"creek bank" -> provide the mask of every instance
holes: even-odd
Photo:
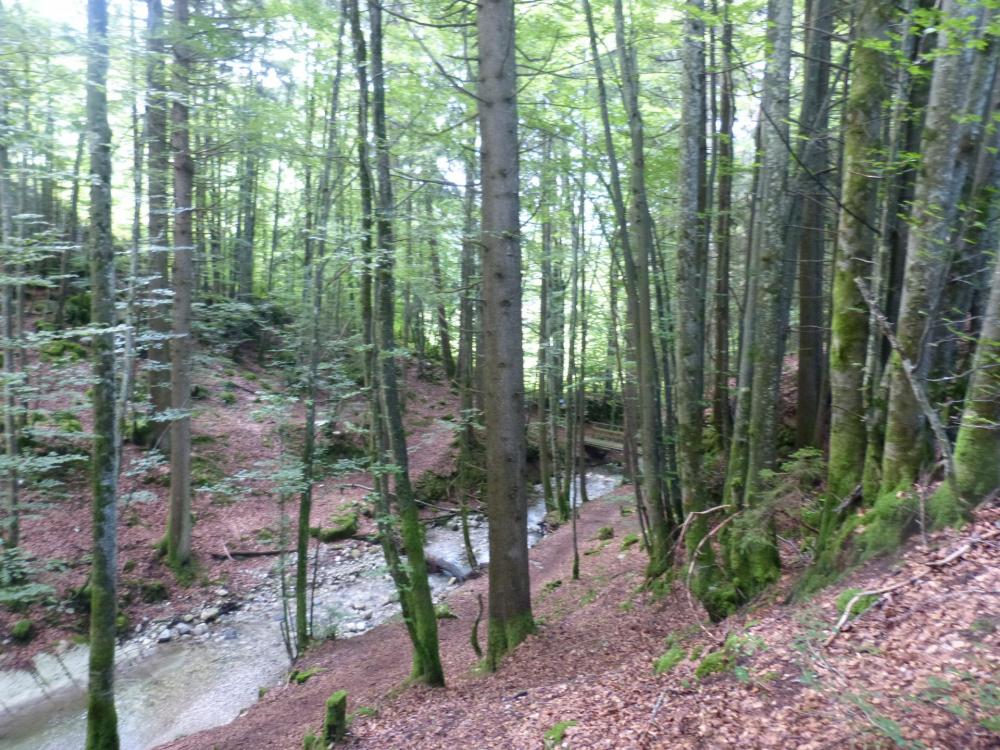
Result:
[[[120,646],[117,697],[123,750],[143,750],[194,732],[230,722],[259,698],[260,691],[283,683],[289,664],[279,624],[284,619],[280,560],[268,570],[255,571],[260,583],[240,600],[223,587],[186,613],[137,623],[130,638]],[[59,750],[84,744],[87,647],[78,646],[35,658],[34,670],[0,671],[0,743],[8,750]],[[353,540],[319,547],[313,610],[315,634],[348,638],[363,634],[399,615],[398,599],[379,546]],[[453,523],[428,529],[425,548],[443,572],[431,576],[432,595],[437,603],[473,572],[466,558],[460,526]],[[484,516],[474,514],[470,516],[470,534],[477,559],[484,565],[488,560],[488,525]],[[535,545],[546,533],[544,502],[535,493],[528,512],[529,542]],[[619,476],[594,472],[588,481],[590,495],[595,498],[618,485]],[[284,561],[286,576],[293,571],[294,555]],[[199,700],[191,701],[192,685],[197,686]]]

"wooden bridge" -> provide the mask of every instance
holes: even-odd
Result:
[[[622,454],[624,450],[624,431],[615,425],[592,422],[586,422],[584,428],[584,442],[585,446],[608,453],[615,453]],[[541,423],[532,419],[528,424],[528,438],[537,441]],[[561,439],[565,437],[565,420],[560,419],[555,422]]]

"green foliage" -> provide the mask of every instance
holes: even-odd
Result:
[[[546,582],[543,588],[544,591],[549,592],[553,591],[561,587],[563,583],[561,579],[556,579]]]
[[[601,540],[609,540],[613,538],[614,534],[614,529],[609,526],[604,526],[599,529],[596,535],[596,539]]]
[[[74,326],[79,326],[88,325],[91,320],[91,294],[86,291],[67,297],[65,302],[64,313],[66,325]]]
[[[755,636],[743,636],[731,633],[727,638],[723,646],[705,655],[696,668],[695,675],[699,680],[714,674],[731,671],[735,673],[737,669],[741,667],[740,660],[752,655],[764,647],[763,640]],[[742,675],[748,678],[748,672],[744,669]]]
[[[577,725],[577,721],[572,720],[558,722],[544,733],[543,738],[545,749],[554,748],[562,742],[565,736],[566,732],[569,728]]]
[[[685,658],[686,654],[685,649],[675,643],[657,659],[654,662],[654,672],[657,674],[662,674],[670,671]]]
[[[418,501],[434,504],[439,504],[449,499],[453,477],[431,471],[427,471],[421,475],[414,485],[414,492]]]
[[[31,605],[54,595],[54,590],[51,586],[31,581],[34,571],[30,557],[19,547],[3,547],[0,542],[0,605],[14,611],[22,611]]]
[[[10,636],[16,641],[20,643],[27,643],[34,637],[36,630],[34,623],[28,619],[23,619],[15,622],[10,631]]]
[[[850,617],[855,617],[861,614],[871,607],[880,598],[876,595],[867,595],[858,598],[851,607]],[[843,614],[846,608],[853,598],[862,591],[861,589],[853,588],[848,588],[839,595],[836,600],[836,606],[838,614]]]
[[[83,346],[76,342],[64,339],[55,339],[39,347],[40,354],[45,358],[51,360],[55,360],[66,358],[75,361],[84,360],[87,356],[87,351]]]
[[[237,399],[235,393],[230,391],[226,391],[221,394],[220,399],[223,404],[228,405],[232,405],[236,403]]]

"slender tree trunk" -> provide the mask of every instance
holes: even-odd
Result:
[[[0,285],[0,314],[3,320],[2,332],[3,340],[3,411],[4,453],[11,464],[4,476],[4,501],[6,508],[6,516],[0,538],[11,547],[18,546],[20,538],[20,509],[19,476],[14,462],[19,453],[19,440],[17,392],[18,371],[16,367],[15,346],[16,339],[14,285],[8,281]],[[12,212],[8,152],[6,140],[0,139],[0,250],[3,254],[1,266],[5,275],[13,277],[17,275],[10,258],[14,253],[12,242]],[[0,124],[8,125],[6,100],[0,91]]]
[[[478,7],[477,19],[479,56],[478,85],[482,188],[482,270],[486,459],[486,497],[489,516],[489,626],[486,665],[495,670],[501,658],[534,630],[530,596],[530,576],[528,562],[523,392],[523,350],[521,328],[521,250],[520,246],[518,124],[517,120],[514,9],[513,0],[487,0]]]
[[[427,235],[433,280],[437,299],[436,312],[441,357],[446,376],[450,381],[454,381],[456,376],[456,366],[452,351],[447,312],[445,301],[445,292],[437,241],[436,236],[437,229],[434,224],[432,197],[431,192],[425,191],[425,202],[424,206],[428,228]]]
[[[645,156],[643,124],[639,107],[639,81],[634,60],[634,50],[626,40],[622,2],[615,0],[614,9],[617,45],[623,83],[623,95],[628,122],[631,148],[630,152],[628,236],[631,240],[625,255],[627,275],[632,276],[635,301],[635,336],[638,372],[639,410],[641,442],[643,453],[642,481],[646,505],[650,515],[651,546],[647,577],[653,579],[665,573],[669,566],[673,523],[662,490],[661,478],[662,464],[659,438],[661,426],[658,401],[658,384],[652,315],[650,264],[654,251],[652,219],[649,211],[645,183]]]
[[[732,44],[733,26],[729,16],[730,0],[725,0],[723,7],[722,54],[722,69],[719,106],[718,163],[718,186],[716,230],[716,278],[714,315],[715,319],[715,369],[713,421],[723,452],[728,452],[732,426],[732,418],[729,401],[730,331],[730,313],[729,309],[733,174],[735,169],[733,132],[734,110]]]
[[[373,129],[377,159],[378,193],[377,227],[378,347],[381,403],[394,464],[397,468],[394,478],[396,499],[399,512],[403,544],[409,565],[410,599],[414,638],[414,677],[432,686],[444,686],[444,678],[438,646],[437,620],[431,595],[423,546],[423,533],[409,476],[407,447],[397,384],[394,331],[394,309],[395,305],[393,270],[394,257],[393,216],[389,146],[386,129],[384,74],[382,58],[382,13],[380,4],[374,3],[369,6],[371,29],[371,42],[373,97],[372,101]]]
[[[168,180],[170,157],[167,136],[167,105],[165,59],[165,34],[162,0],[147,0],[147,78],[146,133],[148,166],[147,183],[149,266],[150,280],[148,285],[150,309],[150,327],[154,336],[150,344],[147,367],[150,395],[156,418],[152,421],[151,440],[163,453],[169,453],[170,421],[163,418],[172,406],[170,338],[171,333],[168,222],[170,214]]]
[[[686,7],[684,48],[683,107],[681,130],[679,232],[677,270],[677,332],[676,337],[677,365],[677,450],[680,470],[682,507],[685,515],[702,511],[706,506],[702,470],[704,354],[705,330],[703,295],[699,293],[699,273],[708,250],[699,233],[701,225],[699,197],[702,193],[702,142],[705,124],[704,97],[705,62],[704,57],[704,6],[702,0],[689,0]],[[718,573],[712,545],[702,543],[710,528],[710,517],[699,515],[690,517],[685,542],[696,573],[691,582],[692,590],[715,620],[727,614],[727,602],[719,600]],[[732,167],[727,163],[722,168],[728,172]]]
[[[188,106],[193,55],[187,43],[189,16],[187,0],[174,0],[175,26],[172,119],[173,129],[171,143],[174,169],[173,282],[173,338],[171,344],[171,386],[172,404],[170,468],[171,474],[167,545],[168,562],[176,569],[184,568],[191,563],[191,418],[189,413],[191,390],[191,312],[194,278],[192,220],[192,195],[194,167],[189,144],[189,121]]]
[[[106,87],[108,70],[107,9],[105,0],[88,0],[87,111],[90,163],[90,255],[91,259],[92,325],[108,330],[93,335],[92,356],[94,376],[92,403],[94,421],[91,466],[93,544],[90,584],[91,594],[89,673],[86,746],[88,750],[117,750],[119,743],[114,695],[114,660],[117,607],[117,529],[118,425],[115,414],[115,354],[114,335],[110,330],[115,324],[115,272],[111,214],[111,131],[108,124]]]

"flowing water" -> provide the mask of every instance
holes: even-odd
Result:
[[[158,643],[158,633],[170,623],[146,628],[147,635],[120,646],[117,656],[116,697],[122,750],[144,750],[190,733],[230,722],[257,700],[260,688],[280,684],[290,666],[281,634],[282,609],[276,570],[272,572],[258,590],[236,611],[213,618],[207,634],[180,636],[175,625],[170,642]],[[66,648],[60,655],[44,654],[36,658],[34,671],[0,671],[0,745],[7,750],[69,750],[83,747],[85,738],[85,691],[87,679],[87,647]],[[319,635],[334,629],[339,637],[358,635],[398,614],[399,610],[394,588],[386,571],[380,548],[356,542],[348,547],[322,549],[315,598],[315,630]],[[460,525],[456,521],[427,530],[426,552],[444,569],[464,577],[469,571]],[[545,507],[537,488],[530,499],[528,516],[529,544],[534,545],[544,536]],[[488,528],[484,517],[470,514],[470,536],[478,563],[488,563]],[[588,496],[596,499],[618,485],[621,477],[598,470],[588,474]],[[438,600],[458,583],[450,572],[431,576],[433,596]]]

